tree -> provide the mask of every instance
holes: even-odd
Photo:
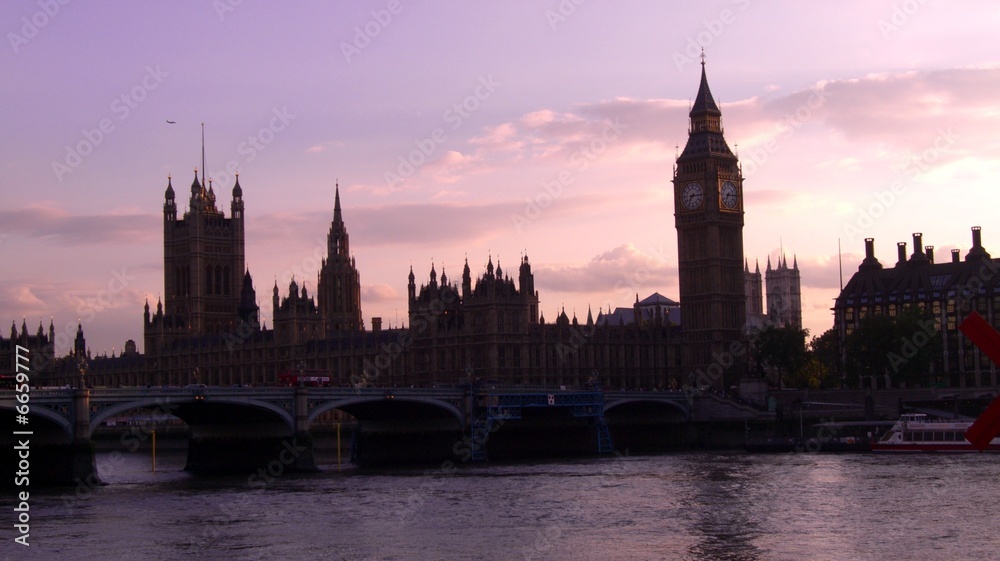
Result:
[[[909,386],[932,383],[931,368],[935,358],[939,355],[942,347],[942,338],[930,311],[908,306],[896,317],[896,346],[888,355],[890,374],[895,383],[904,382]]]
[[[820,388],[841,388],[840,350],[839,335],[835,328],[831,328],[819,336],[812,339],[809,352],[810,360],[816,362],[815,367],[818,371]]]
[[[845,359],[844,366],[848,384],[853,387],[864,387],[868,385],[875,386],[875,378],[884,376],[888,369],[888,356],[895,339],[895,321],[887,315],[878,314],[864,316],[854,331],[845,338],[844,345]],[[865,383],[866,378],[871,381]]]
[[[780,327],[768,326],[755,333],[752,339],[752,344],[757,363],[773,384],[780,388],[784,385],[789,384],[794,380],[797,385],[800,381],[798,372],[806,365],[807,357],[805,341],[808,334],[808,330],[787,326]],[[785,375],[790,375],[786,381]]]
[[[874,386],[878,378],[897,384],[902,382],[911,385],[930,381],[928,373],[934,358],[941,348],[941,338],[930,313],[917,307],[907,306],[895,317],[884,315],[870,315],[863,318],[856,329],[846,337],[844,344],[845,358],[845,371],[850,385],[857,387]]]

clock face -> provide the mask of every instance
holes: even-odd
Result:
[[[681,201],[684,207],[688,209],[695,209],[701,206],[704,197],[702,188],[700,184],[693,181],[685,186],[681,194]]]
[[[737,209],[739,201],[738,188],[732,181],[725,181],[722,185],[720,193],[722,203],[725,208],[733,210]]]

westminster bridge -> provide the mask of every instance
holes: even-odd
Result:
[[[655,442],[680,444],[690,441],[690,426],[718,423],[768,422],[774,414],[715,395],[675,391],[604,391],[594,388],[505,388],[466,386],[430,388],[320,387],[158,387],[106,389],[31,389],[28,415],[23,420],[16,410],[19,404],[13,391],[0,391],[0,409],[5,410],[4,436],[29,433],[34,481],[70,483],[79,480],[99,480],[94,460],[92,434],[108,421],[131,415],[159,421],[182,419],[189,429],[186,469],[196,472],[224,472],[260,470],[301,471],[316,470],[311,429],[316,421],[333,410],[350,414],[356,421],[351,444],[352,460],[362,463],[401,461],[474,461],[518,451],[528,455],[540,452],[611,453],[617,446],[625,450],[636,437]]]

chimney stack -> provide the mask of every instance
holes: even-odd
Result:
[[[874,255],[874,238],[865,238],[865,251],[866,255],[859,269],[859,270],[874,269],[881,269],[882,266]]]
[[[966,261],[968,261],[983,258],[989,259],[990,257],[989,253],[983,248],[981,236],[981,227],[975,225],[972,229],[973,246],[965,257]]]
[[[897,245],[898,253],[898,257],[897,266],[905,263],[907,259],[906,252],[906,242],[898,242]]]
[[[929,246],[925,246],[925,254],[930,263],[933,264],[934,262],[934,246],[932,245],[927,245]]]
[[[918,232],[912,234],[913,241],[914,245],[914,253],[912,257],[919,259],[923,255],[921,250],[922,246],[922,233]]]
[[[952,259],[952,263],[959,263],[961,260],[961,255],[960,257],[961,251],[958,249],[952,249],[951,251]]]

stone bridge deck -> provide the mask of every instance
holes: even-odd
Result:
[[[37,389],[30,390],[30,421],[38,443],[66,450],[75,476],[84,473],[95,474],[91,437],[93,430],[107,421],[136,410],[152,411],[155,418],[181,418],[192,431],[188,448],[189,470],[238,468],[233,458],[245,458],[247,464],[259,464],[301,445],[309,451],[289,464],[294,469],[313,469],[310,426],[321,415],[334,409],[346,412],[358,420],[357,434],[368,433],[369,441],[397,437],[405,448],[409,433],[423,430],[470,436],[475,457],[481,457],[487,437],[502,421],[519,421],[522,411],[546,412],[542,417],[532,413],[532,423],[550,419],[558,424],[562,414],[587,422],[597,431],[597,451],[612,451],[608,420],[642,424],[650,421],[674,423],[745,420],[760,420],[770,414],[712,395],[689,395],[682,392],[630,391],[601,391],[595,388],[467,387],[414,388],[232,387],[188,387],[181,388]],[[13,410],[17,403],[13,391],[0,391],[0,409]]]

